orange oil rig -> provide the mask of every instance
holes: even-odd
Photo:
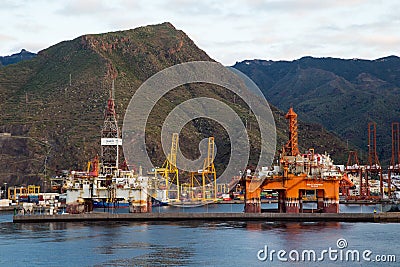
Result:
[[[271,190],[278,192],[278,207],[277,212],[284,213],[293,213],[314,212],[335,213],[339,213],[339,190],[341,181],[347,177],[335,166],[328,155],[315,154],[313,149],[309,149],[308,153],[304,154],[300,154],[298,147],[297,115],[291,107],[285,117],[289,122],[289,140],[283,147],[279,161],[279,166],[275,166],[274,170],[262,171],[256,176],[248,174],[245,179],[246,190],[245,191],[245,212],[250,213],[258,213],[262,212],[261,205],[261,192]],[[316,203],[316,208],[311,210],[304,208],[304,201]]]

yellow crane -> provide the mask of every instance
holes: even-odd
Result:
[[[180,201],[180,188],[178,170],[176,161],[178,148],[179,138],[178,133],[173,133],[172,137],[172,141],[170,153],[168,155],[166,160],[161,168],[155,168],[155,176],[161,175],[165,179],[166,195],[169,201]]]
[[[201,200],[204,201],[212,199],[217,200],[217,192],[216,173],[214,163],[214,137],[208,137],[208,143],[207,156],[204,160],[203,167],[201,171],[201,183],[195,176],[200,174],[200,170],[199,173],[191,172],[191,180],[192,192],[194,191],[194,188],[201,185],[202,190],[202,196]],[[195,199],[193,192],[192,194],[192,199]],[[207,191],[211,193],[207,196]]]

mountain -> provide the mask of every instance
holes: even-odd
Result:
[[[304,57],[298,60],[290,61],[247,60],[236,63],[234,67],[246,74],[259,86],[269,102],[283,110],[293,106],[301,119],[310,122],[320,123],[330,131],[334,132],[342,138],[355,146],[365,158],[368,142],[368,122],[377,122],[377,148],[381,161],[387,165],[391,156],[391,122],[400,122],[400,107],[399,103],[400,97],[400,57],[391,56],[374,60],[323,58]]]
[[[21,61],[28,60],[33,58],[36,57],[36,54],[25,50],[26,49],[22,49],[19,53],[16,53],[9,56],[0,56],[0,67],[2,67],[11,64],[17,63]]]
[[[129,30],[100,34],[90,34],[81,36],[73,40],[59,43],[39,52],[36,58],[7,66],[0,69],[0,106],[2,113],[0,120],[0,133],[10,133],[12,136],[0,136],[0,163],[5,166],[0,173],[0,182],[6,181],[10,184],[38,183],[44,175],[54,175],[58,170],[69,169],[85,169],[87,161],[100,153],[100,131],[103,124],[104,111],[113,79],[115,79],[115,100],[119,123],[121,127],[125,110],[134,92],[147,78],[161,70],[179,63],[194,61],[213,61],[205,52],[198,48],[188,36],[168,22]],[[165,159],[160,143],[161,126],[167,115],[177,104],[197,96],[213,97],[230,105],[244,122],[245,118],[249,125],[256,125],[254,116],[249,115],[248,107],[225,89],[205,84],[197,83],[178,87],[168,93],[160,100],[152,111],[146,129],[147,150],[155,165],[160,166]],[[229,159],[230,148],[226,131],[219,125],[207,119],[197,119],[187,124],[183,129],[180,138],[180,146],[184,155],[193,159],[199,156],[198,145],[200,140],[211,135],[215,136],[218,153],[215,160],[217,171],[221,172]],[[341,160],[345,157],[346,145],[335,135],[330,133],[319,125],[300,122],[300,144],[303,151],[312,145],[320,152],[332,152],[334,159]],[[284,113],[272,107],[276,121],[279,148],[287,138],[287,127]],[[257,126],[252,126],[249,132],[251,144],[251,163],[255,163],[260,151],[259,130]]]

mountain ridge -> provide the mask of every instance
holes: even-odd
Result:
[[[22,49],[19,53],[15,53],[11,55],[7,56],[0,56],[0,67],[3,67],[8,65],[17,63],[21,61],[28,60],[33,58],[36,57],[36,54],[28,51],[24,49]]]
[[[347,140],[365,153],[368,141],[367,128],[368,122],[372,121],[377,123],[378,142],[377,149],[382,161],[387,164],[390,158],[391,144],[391,132],[390,123],[400,121],[400,108],[398,102],[400,95],[400,58],[396,56],[390,56],[372,60],[304,57],[293,61],[276,61],[248,60],[236,63],[234,67],[240,70],[253,79],[263,92],[269,102],[283,110],[293,105],[302,120],[320,123],[329,130],[338,134],[343,140]]]
[[[63,169],[84,169],[87,161],[100,153],[100,130],[103,123],[103,115],[112,80],[115,80],[115,99],[119,125],[121,126],[125,110],[134,92],[147,78],[161,70],[179,63],[194,61],[214,61],[202,50],[182,31],[177,30],[170,22],[128,30],[101,34],[90,34],[81,36],[69,41],[63,41],[39,52],[36,58],[7,66],[0,69],[0,107],[4,111],[0,119],[0,132],[10,132],[12,137],[0,137],[1,164],[9,167],[9,171],[0,173],[0,181],[14,184],[43,182],[44,175],[52,175]],[[243,120],[247,120],[249,124],[256,125],[255,118],[249,115],[248,107],[240,101],[235,101],[233,95],[222,88],[201,84],[190,84],[176,88],[163,97],[157,104],[150,115],[146,136],[148,143],[147,149],[155,164],[160,166],[166,157],[162,153],[159,135],[162,122],[168,112],[181,102],[200,95],[211,97],[225,102],[233,108]],[[219,151],[216,158],[217,169],[221,170],[229,156],[229,147],[226,143],[227,137],[222,127],[206,120],[197,120],[186,125],[182,131],[181,144],[182,152],[190,157],[195,157],[199,155],[197,144],[203,138],[213,134]],[[300,142],[302,151],[312,146],[332,153],[334,158],[343,161],[346,153],[346,144],[320,126],[300,122],[300,129],[306,129],[299,134],[305,141]],[[283,112],[272,107],[276,121],[279,147],[287,138],[287,127]],[[249,132],[252,142],[251,160],[253,164],[259,152],[259,138],[256,126]]]

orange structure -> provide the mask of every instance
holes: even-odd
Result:
[[[355,184],[354,184],[348,176],[346,172],[343,174],[343,178],[340,181],[340,192],[343,194],[341,195],[347,199],[350,197],[350,189],[354,187]]]
[[[303,155],[299,154],[297,139],[297,115],[291,107],[286,116],[289,122],[289,141],[284,147],[279,161],[280,165],[272,171],[256,176],[248,175],[245,180],[246,184],[245,197],[245,212],[250,213],[258,213],[262,211],[261,206],[261,192],[264,190],[273,190],[278,192],[278,212],[294,213],[313,212],[322,212],[339,213],[339,185],[342,178],[342,173],[334,166],[332,161],[328,155],[315,154],[313,148]],[[312,201],[316,202],[316,208],[311,210],[306,209],[304,206],[305,200],[310,201],[310,191],[312,194]]]
[[[388,196],[391,197],[391,176],[394,174],[400,174],[400,125],[398,122],[394,122],[393,124],[392,122],[392,152],[391,161],[388,172]]]
[[[376,123],[372,122],[368,123],[368,164],[366,167],[365,175],[366,177],[366,185],[368,189],[368,180],[374,176],[378,176],[380,183],[380,197],[383,197],[383,179],[382,168],[379,161],[377,153],[376,129]],[[368,195],[369,197],[369,193],[368,191]]]
[[[359,161],[357,152],[355,151],[350,151],[349,154],[347,163],[345,167],[345,171],[346,177],[356,177],[360,180],[359,195],[360,197],[368,195],[369,189],[367,182],[363,182],[363,166],[361,166]],[[340,183],[342,194],[347,198],[349,198],[349,187],[352,187],[354,184],[350,181],[351,183],[345,181],[341,181],[341,185]]]
[[[287,143],[284,147],[285,151],[286,151],[287,155],[293,156],[297,156],[299,154],[298,145],[298,139],[297,118],[297,114],[294,112],[292,107],[291,107],[285,117],[289,122],[289,139]]]

